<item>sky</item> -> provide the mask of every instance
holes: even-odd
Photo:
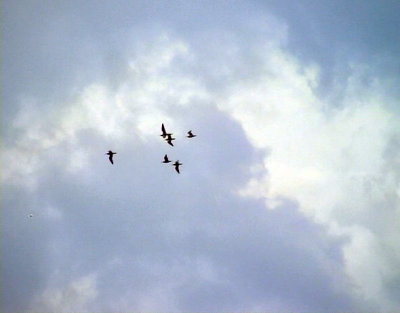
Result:
[[[371,0],[191,1],[18,1],[4,0],[1,12],[2,49],[1,236],[1,312],[357,312],[397,312],[400,302],[400,2]],[[172,148],[160,136],[162,122],[176,139]],[[182,163],[179,175],[170,164],[162,164],[164,154]],[[108,150],[116,151],[113,166],[105,154]],[[197,137],[185,138],[190,129]]]

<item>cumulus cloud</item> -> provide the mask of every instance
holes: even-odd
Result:
[[[226,22],[214,20],[206,27],[195,22],[191,30],[178,32],[171,22],[170,29],[156,26],[135,39],[137,28],[127,29],[118,24],[119,33],[127,42],[123,44],[108,33],[107,40],[116,44],[114,52],[100,50],[104,72],[92,80],[90,75],[66,87],[68,96],[19,96],[19,110],[8,123],[11,127],[2,154],[4,168],[3,231],[4,306],[7,311],[222,311],[299,311],[392,310],[398,306],[396,283],[399,278],[399,142],[398,112],[393,109],[397,102],[386,93],[389,82],[378,78],[371,80],[367,65],[353,64],[342,95],[334,105],[318,94],[323,70],[318,64],[303,63],[287,50],[288,28],[286,24],[251,5],[252,21],[242,19],[238,9],[248,6],[239,3],[237,8],[227,9],[222,16],[234,12],[235,30]],[[172,149],[159,138],[160,125],[163,121],[177,136],[176,146]],[[184,163],[180,176],[160,163],[165,152]],[[109,149],[116,150],[115,164],[111,167],[104,153]],[[183,136],[191,128],[197,133],[196,141],[189,141]],[[21,221],[21,215],[35,211],[35,219]],[[187,6],[187,13],[197,6]]]
[[[364,87],[360,79],[361,75],[355,66],[353,75],[349,78],[345,98],[338,108],[329,108],[313,93],[313,87],[317,82],[317,72],[313,69],[304,69],[294,60],[286,57],[278,51],[278,57],[273,58],[274,62],[267,62],[266,68],[280,74],[273,76],[265,76],[251,86],[235,85],[233,94],[226,94],[228,101],[221,107],[233,115],[243,126],[253,145],[269,152],[264,161],[266,171],[264,177],[251,180],[247,188],[241,191],[243,195],[264,197],[268,207],[278,207],[281,199],[291,199],[299,204],[300,209],[318,223],[328,225],[332,234],[348,236],[350,240],[343,249],[346,270],[357,286],[355,291],[367,300],[373,300],[387,310],[394,310],[399,304],[388,290],[398,278],[399,258],[399,248],[395,238],[399,238],[398,226],[399,202],[397,191],[400,183],[398,158],[400,153],[398,141],[400,129],[397,121],[399,116],[391,108],[392,97],[385,97],[385,89],[378,85]]]
[[[52,234],[51,238],[40,237],[47,248],[37,252],[48,259],[51,271],[45,276],[35,304],[24,308],[50,310],[71,300],[69,308],[108,310],[159,310],[167,308],[174,310],[244,310],[251,308],[262,310],[274,309],[286,311],[297,307],[307,309],[351,306],[351,300],[342,293],[345,277],[333,278],[333,272],[340,272],[340,253],[327,254],[327,246],[337,250],[338,243],[327,238],[322,231],[290,210],[288,217],[263,210],[261,203],[241,199],[236,193],[251,176],[248,165],[260,163],[260,155],[252,149],[241,127],[216,105],[220,98],[201,83],[206,78],[186,77],[176,67],[175,59],[184,56],[193,61],[188,42],[163,36],[154,40],[154,44],[143,55],[143,64],[154,64],[147,59],[153,55],[158,61],[154,67],[136,63],[124,84],[117,91],[99,83],[83,88],[82,94],[63,110],[42,115],[40,119],[20,117],[30,112],[22,111],[15,123],[25,131],[5,153],[11,166],[5,176],[6,190],[24,186],[23,181],[30,177],[34,184],[24,196],[37,213],[36,223]],[[97,269],[97,300],[92,299],[93,291],[80,296],[74,283],[51,290],[44,285],[54,273],[63,273],[62,277],[86,277],[92,269]],[[181,176],[177,176],[171,168],[158,167],[165,151],[184,162]],[[162,121],[180,137],[173,149],[161,142],[159,136]],[[23,148],[35,147],[31,154],[20,153],[27,160],[33,157],[38,165],[27,172],[12,155]],[[118,152],[114,166],[110,167],[103,153],[111,144]],[[195,142],[184,141],[184,135],[189,126],[199,134]],[[300,236],[314,248],[290,242],[306,229],[310,232]],[[282,232],[273,220],[301,226],[288,229]],[[313,293],[319,293],[321,304],[312,305]],[[278,268],[278,259],[286,259],[288,268]],[[18,224],[17,214],[7,217]],[[265,247],[264,242],[270,235],[274,238]],[[266,272],[264,279],[259,277],[258,269]],[[55,223],[54,228],[47,225],[49,218]],[[316,278],[311,284],[307,278],[308,274]],[[159,55],[166,55],[162,62],[157,59]],[[24,240],[21,232],[15,240]],[[298,297],[298,285],[304,290]],[[29,137],[30,125],[34,131]],[[249,224],[255,227],[250,233]],[[92,282],[87,289],[94,289]],[[25,211],[21,205],[17,211]]]

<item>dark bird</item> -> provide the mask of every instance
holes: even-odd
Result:
[[[106,152],[106,155],[109,155],[109,159],[111,163],[112,165],[113,163],[113,155],[118,153],[114,152],[113,153],[110,149],[107,154]]]
[[[187,138],[192,138],[197,136],[193,134],[191,130],[189,131],[188,132]]]
[[[33,216],[32,212],[30,215],[29,213],[29,217],[32,218]]]
[[[168,158],[167,153],[164,157],[164,161],[161,163],[167,163],[171,162]]]
[[[180,172],[179,171],[179,166],[183,164],[178,162],[180,161],[178,160],[173,164],[171,165],[175,166],[175,169],[179,175]]]
[[[164,138],[168,136],[168,135],[172,135],[172,133],[167,133],[165,127],[163,123],[162,124],[161,128],[162,134],[159,136],[162,136]]]
[[[177,138],[174,138],[170,135],[172,134],[167,134],[167,139],[166,140],[169,145],[174,146],[172,142],[172,141],[176,139]]]

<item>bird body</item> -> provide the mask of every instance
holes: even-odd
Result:
[[[171,162],[168,158],[167,154],[165,154],[164,159],[162,163],[167,163]]]
[[[193,134],[191,130],[189,131],[188,132],[187,138],[192,138],[197,136]]]
[[[162,136],[164,138],[168,136],[168,135],[172,135],[172,133],[167,133],[165,127],[163,123],[162,124],[161,128],[162,134],[159,136]]]
[[[113,153],[110,149],[107,154],[106,152],[106,155],[109,155],[109,159],[111,163],[112,165],[113,163],[113,155],[118,153],[114,152]]]
[[[178,160],[173,164],[171,165],[175,166],[175,169],[179,175],[180,172],[179,171],[179,166],[183,164],[178,162],[180,161]]]
[[[173,138],[171,134],[167,134],[167,139],[166,140],[169,145],[174,146],[172,142],[172,141],[176,139],[177,138]]]

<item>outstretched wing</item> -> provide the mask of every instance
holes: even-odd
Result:
[[[179,165],[175,165],[175,169],[179,175],[180,172],[179,171]]]
[[[169,161],[167,155],[167,153],[164,157],[164,161],[167,162]]]
[[[174,146],[171,140],[169,140],[167,141],[169,145]]]
[[[111,163],[112,165],[113,163],[113,154],[111,154],[109,155],[109,159]]]

